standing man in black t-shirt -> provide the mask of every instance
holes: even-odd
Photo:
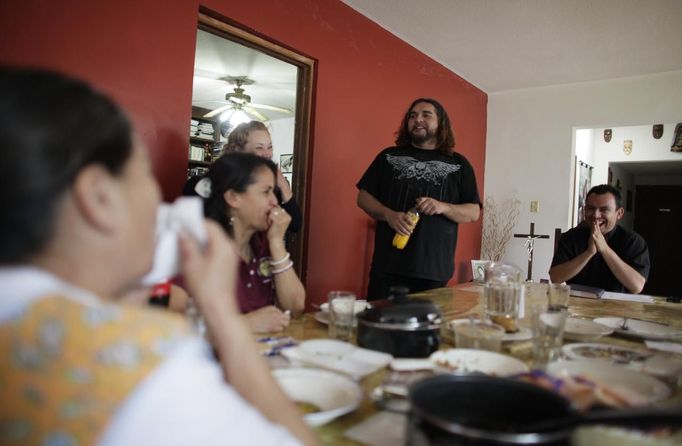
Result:
[[[371,217],[377,220],[374,251],[367,294],[369,300],[386,298],[391,286],[406,286],[412,293],[445,286],[454,273],[454,252],[456,247],[458,223],[475,222],[479,217],[481,205],[473,169],[465,157],[454,151],[455,140],[448,115],[440,103],[431,98],[421,98],[414,101],[406,111],[396,138],[396,146],[385,149],[377,156],[357,184],[358,192],[357,205]],[[402,250],[391,245],[395,233],[411,236],[407,244]],[[415,228],[406,211],[415,206],[421,217]]]
[[[553,282],[566,282],[602,288],[608,291],[638,293],[642,291],[649,273],[650,267],[648,248],[643,238],[637,234],[621,227],[617,223],[623,215],[620,192],[614,187],[605,184],[593,187],[587,194],[585,209],[585,221],[562,235],[550,269],[549,274]]]

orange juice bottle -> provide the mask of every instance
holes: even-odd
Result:
[[[399,233],[396,233],[391,244],[398,249],[404,249],[411,235],[403,235]],[[419,220],[420,216],[416,208],[412,208],[406,213],[410,218],[412,222],[412,231],[415,227]]]

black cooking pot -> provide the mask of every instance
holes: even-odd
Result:
[[[625,424],[630,427],[645,427],[657,425],[679,426],[682,421],[682,411],[680,407],[664,410],[660,409],[608,410],[581,414],[574,410],[569,401],[558,394],[530,383],[479,375],[458,376],[450,375],[438,375],[415,383],[409,390],[410,412],[408,417],[407,444],[412,446],[469,445],[517,445],[522,444],[545,445],[569,445],[572,432],[577,425],[590,423]]]
[[[389,353],[396,357],[427,357],[433,352],[437,350],[440,344],[440,328],[442,317],[440,310],[437,305],[427,300],[407,297],[409,290],[403,287],[390,288],[392,295],[388,300],[375,301],[371,302],[371,307],[358,314],[357,342],[359,346],[370,349]]]

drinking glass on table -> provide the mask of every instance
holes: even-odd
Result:
[[[352,331],[354,316],[354,309],[356,297],[354,293],[346,291],[332,291],[328,293],[329,317],[328,333],[331,338],[345,341],[349,341],[352,337]]]
[[[539,304],[533,304],[531,308],[533,343],[533,368],[544,369],[547,364],[559,358],[560,354],[566,320],[568,311],[566,307],[555,307]]]
[[[490,263],[485,270],[485,282],[483,296],[483,300],[486,316],[490,321],[503,327],[506,332],[512,333],[518,331],[518,325],[519,311],[524,284],[521,279],[521,270],[514,266],[509,264],[499,263]]]
[[[549,284],[548,296],[549,308],[554,309],[567,309],[568,307],[570,292],[570,286],[566,284],[551,283],[553,284]]]

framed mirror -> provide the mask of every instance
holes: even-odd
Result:
[[[287,247],[301,281],[305,284],[308,229],[308,181],[311,109],[315,61],[307,56],[296,52],[201,6],[199,14],[194,74],[188,176],[204,172],[212,160],[219,155],[230,131],[240,123],[255,120],[262,121],[270,132],[273,144],[273,160],[291,184],[293,195],[303,214],[300,231],[287,234]]]

